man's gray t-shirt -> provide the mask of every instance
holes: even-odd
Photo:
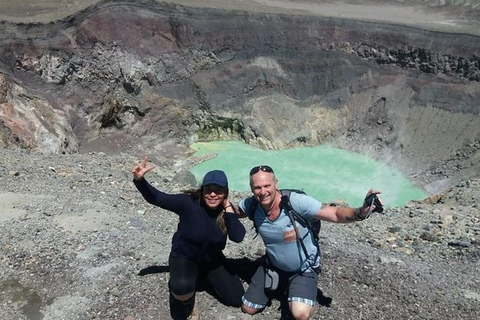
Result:
[[[284,271],[290,272],[309,271],[320,266],[320,259],[317,246],[313,234],[308,232],[308,229],[296,222],[298,232],[303,241],[309,255],[308,259],[305,258],[304,252],[296,238],[296,234],[290,219],[283,208],[276,220],[270,221],[267,217],[265,210],[258,203],[253,218],[254,222],[257,227],[258,231],[264,242],[269,262],[274,266]],[[315,199],[306,195],[293,192],[290,195],[290,202],[293,209],[307,220],[312,220],[321,207],[321,203]],[[255,201],[254,196],[240,201],[239,205],[242,211],[246,213],[252,201]]]

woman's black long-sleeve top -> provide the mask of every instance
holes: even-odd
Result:
[[[216,221],[219,212],[208,209],[206,206],[200,204],[202,202],[187,194],[167,194],[158,190],[149,184],[144,178],[138,181],[134,180],[135,185],[147,202],[173,212],[179,215],[179,222],[175,233],[172,239],[172,248],[170,253],[170,257],[181,258],[185,258],[195,262],[210,263],[217,263],[222,262],[225,258],[222,251],[226,247],[227,236],[222,233]],[[242,241],[246,232],[243,225],[238,219],[237,215],[230,213],[224,214],[229,239],[237,243]]]

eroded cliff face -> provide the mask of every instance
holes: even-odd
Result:
[[[71,124],[69,121],[68,109],[55,109],[49,101],[39,96],[34,91],[29,91],[14,83],[10,83],[6,81],[4,76],[0,73],[0,147],[5,148],[20,147],[26,149],[32,149],[44,153],[70,153],[78,151],[78,141],[73,132]]]
[[[297,15],[258,13],[244,11],[185,7],[148,1],[105,1],[65,19],[43,24],[24,24],[5,22],[0,23],[0,63],[2,74],[0,85],[1,147],[19,146],[49,152],[77,152],[112,136],[122,136],[117,151],[131,146],[133,140],[154,149],[171,138],[184,145],[199,140],[238,139],[262,148],[280,148],[328,143],[365,153],[391,162],[426,186],[436,189],[445,179],[474,174],[479,165],[480,39],[474,35],[442,33],[390,24]]]

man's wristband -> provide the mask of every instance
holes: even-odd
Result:
[[[365,220],[368,216],[368,215],[364,217],[360,216],[361,210],[363,208],[359,207],[355,209],[354,213],[356,221],[361,221]]]

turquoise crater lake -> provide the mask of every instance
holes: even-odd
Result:
[[[225,171],[228,177],[230,190],[243,191],[249,191],[249,172],[252,167],[262,164],[267,164],[273,168],[279,183],[279,188],[290,188],[301,189],[318,200],[324,202],[336,200],[343,200],[351,206],[360,206],[367,191],[371,188],[383,191],[381,197],[387,207],[394,207],[403,206],[412,200],[424,199],[428,195],[397,170],[384,164],[362,155],[324,145],[313,147],[306,147],[284,150],[261,150],[237,141],[217,141],[206,143],[197,143],[190,146],[196,151],[195,156],[199,156],[214,153],[217,157],[194,166],[191,171],[199,182],[208,170],[219,169]]]

